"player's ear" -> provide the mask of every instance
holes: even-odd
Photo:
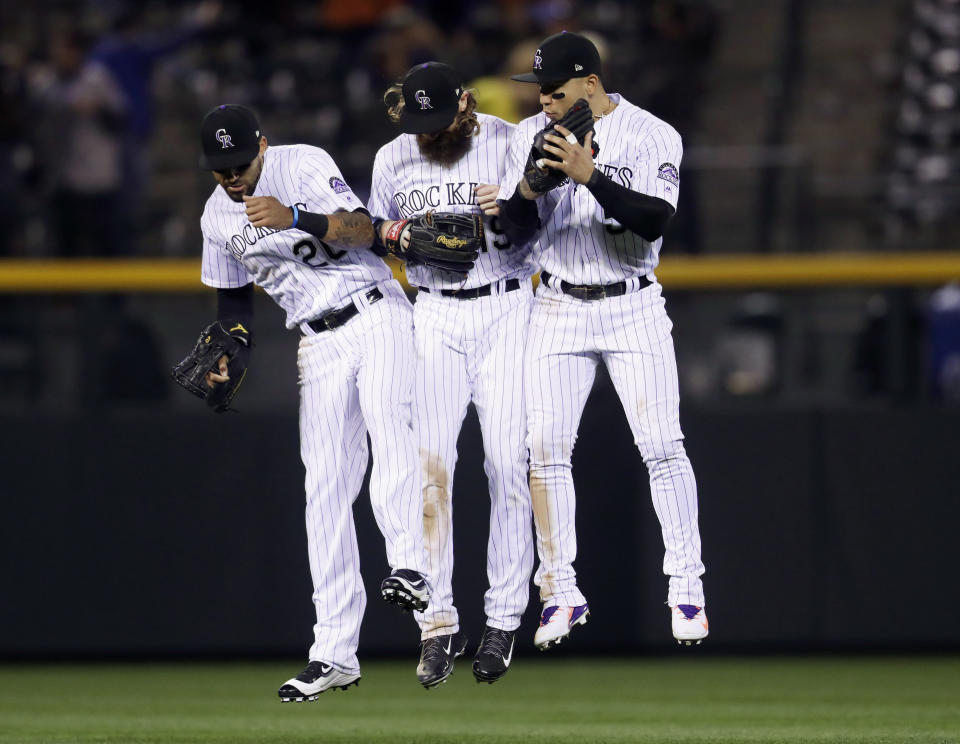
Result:
[[[261,136],[259,143],[259,155],[263,155],[266,150],[268,146],[268,142],[266,136]]]
[[[462,113],[466,111],[468,106],[469,100],[469,91],[464,90],[461,95],[459,101],[458,107],[458,111]]]
[[[590,74],[585,80],[586,91],[589,96],[596,92],[599,81],[598,76],[594,74]]]

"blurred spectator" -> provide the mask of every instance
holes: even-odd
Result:
[[[478,108],[486,113],[496,116],[510,122],[517,123],[527,117],[538,113],[541,109],[539,102],[539,91],[537,87],[511,81],[509,76],[529,72],[539,39],[529,39],[516,44],[502,66],[496,74],[480,77],[470,82],[468,87],[474,89]]]
[[[115,18],[111,32],[105,35],[93,46],[90,56],[91,63],[100,63],[109,73],[124,97],[127,114],[127,124],[123,131],[123,188],[121,209],[135,221],[142,202],[142,192],[149,168],[147,143],[152,135],[156,124],[152,85],[155,66],[163,59],[195,40],[219,18],[221,7],[218,0],[206,0],[198,4],[187,21],[177,28],[155,29],[148,25],[146,8],[135,3]],[[127,233],[127,252],[133,252],[134,235]]]
[[[656,0],[648,8],[641,36],[641,55],[638,68],[642,73],[636,77],[638,89],[636,99],[639,105],[672,124],[683,137],[685,151],[689,150],[696,142],[700,121],[700,113],[706,88],[705,76],[715,48],[719,25],[718,13],[711,0]],[[678,216],[669,229],[665,241],[667,250],[681,250],[692,253],[700,250],[697,171],[681,167],[682,184],[677,210]]]
[[[413,64],[430,60],[439,60],[448,57],[446,33],[431,21],[409,8],[398,8],[383,16],[380,33],[371,38],[367,46],[369,57],[373,62],[372,72],[375,76],[373,83],[373,90],[384,90],[403,78]],[[378,102],[378,107],[382,108],[382,103]]]
[[[710,0],[655,0],[647,10],[641,35],[641,74],[636,77],[643,104],[658,116],[672,123],[684,137],[697,128],[705,89],[705,73],[715,48],[718,29],[718,13]]]
[[[121,196],[124,184],[123,150],[128,122],[125,97],[104,65],[87,60],[88,42],[79,31],[66,31],[53,35],[50,44],[51,75],[41,86],[38,97],[40,111],[37,126],[37,152],[43,177],[50,194],[57,252],[64,255],[116,255],[124,252],[129,224],[122,206]]]
[[[21,216],[22,203],[21,199],[24,179],[32,164],[32,152],[26,143],[29,124],[25,104],[27,97],[27,88],[25,72],[25,49],[13,43],[1,43],[0,48],[0,222],[4,227],[0,232],[0,256],[15,252],[23,223]]]
[[[361,28],[366,29],[375,26],[385,13],[393,9],[406,4],[404,0],[322,0],[320,11],[320,20],[325,27],[341,31]]]
[[[929,334],[929,368],[931,385],[935,397],[955,403],[960,403],[960,283],[951,283],[937,290],[930,298],[927,315]]]

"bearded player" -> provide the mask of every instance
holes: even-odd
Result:
[[[679,424],[679,391],[670,322],[655,274],[663,233],[676,208],[682,147],[679,134],[668,124],[616,94],[607,94],[600,79],[600,59],[596,47],[584,36],[564,32],[544,39],[534,57],[532,71],[513,79],[539,85],[542,113],[521,122],[511,146],[509,174],[501,183],[501,218],[509,238],[521,241],[537,236],[535,259],[541,271],[528,340],[525,373],[531,455],[531,490],[541,563],[535,576],[544,606],[534,643],[543,650],[559,643],[589,616],[588,602],[578,586],[573,566],[577,548],[571,456],[579,422],[599,364],[604,363],[623,405],[635,440],[648,470],[653,505],[661,525],[665,549],[663,569],[669,580],[667,598],[675,638],[681,643],[699,643],[707,634],[696,483]]]
[[[436,61],[415,66],[384,98],[402,134],[379,150],[375,160],[369,205],[380,239],[389,251],[406,258],[407,219],[429,210],[474,214],[483,211],[486,240],[475,263],[465,271],[447,270],[409,259],[406,268],[410,283],[418,289],[414,318],[417,364],[414,418],[422,466],[424,502],[424,528],[432,587],[430,607],[418,616],[422,641],[417,677],[427,689],[446,681],[467,643],[452,596],[453,545],[452,541],[453,485],[459,434],[469,402],[476,407],[481,427],[491,503],[487,563],[489,587],[485,595],[486,626],[472,668],[477,681],[494,682],[505,674],[513,658],[514,635],[527,604],[533,555],[521,360],[532,299],[528,248],[509,241],[499,228],[495,198],[506,166],[506,151],[514,126],[498,118],[476,112],[476,102],[454,69]]]

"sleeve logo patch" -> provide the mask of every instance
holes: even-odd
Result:
[[[662,179],[675,186],[679,186],[679,180],[678,169],[672,163],[664,163],[659,166],[658,173],[658,178]]]
[[[341,178],[334,176],[329,179],[329,184],[331,188],[335,193],[340,194],[350,191],[350,190],[346,183]]]

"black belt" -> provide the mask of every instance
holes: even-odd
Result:
[[[627,292],[628,283],[626,281],[608,285],[576,285],[560,280],[559,287],[562,292],[578,299],[590,301],[611,297],[621,296]],[[653,284],[650,280],[642,276],[637,278],[639,285],[637,289],[642,289]],[[541,271],[541,281],[548,282],[554,276],[545,271]]]
[[[332,330],[343,325],[360,312],[356,304],[351,303],[341,308],[328,312],[316,319],[307,322],[307,325],[316,333],[321,333],[328,330]],[[383,298],[383,294],[379,288],[375,288],[365,293],[365,296],[370,303],[375,302]]]
[[[455,297],[459,299],[475,299],[491,295],[493,284],[488,284],[477,288],[460,290],[456,289],[445,289],[439,290],[440,296],[451,297]],[[519,289],[520,285],[520,279],[514,278],[506,281],[504,287],[504,292],[509,292]],[[417,287],[418,291],[429,293],[437,291],[426,287]]]

